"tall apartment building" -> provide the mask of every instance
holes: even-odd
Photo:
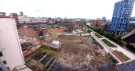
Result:
[[[123,0],[121,1],[120,1],[116,3],[115,2],[115,6],[112,19],[112,24],[110,29],[110,33],[111,32],[117,35],[122,35],[126,33],[127,33],[128,27],[129,19],[132,13],[134,2],[134,0]]]
[[[7,70],[12,71],[16,70],[14,71],[31,71],[30,69],[25,66],[25,63],[22,51],[20,44],[19,38],[18,34],[15,20],[12,18],[0,18],[0,71],[5,71]]]

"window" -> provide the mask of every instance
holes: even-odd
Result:
[[[0,53],[0,57],[4,56],[3,55],[1,51]]]
[[[7,64],[7,62],[5,61],[2,62],[5,64]]]

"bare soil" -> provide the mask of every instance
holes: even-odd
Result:
[[[57,64],[54,66],[52,71],[98,71],[98,69],[102,64],[106,64],[111,62],[109,57],[103,50],[98,47],[101,47],[97,45],[92,42],[92,40],[88,40],[88,37],[72,36],[63,36],[59,37],[59,39],[62,43],[62,47],[60,51],[60,56],[58,57]]]

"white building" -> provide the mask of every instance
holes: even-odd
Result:
[[[87,22],[89,23],[86,23],[86,25],[91,26],[91,23]]]
[[[18,69],[18,71],[20,71],[17,67],[21,68],[22,67],[21,71],[32,71],[28,69],[30,68],[22,68],[26,65],[24,65],[25,63],[22,51],[19,40],[19,38],[18,34],[15,20],[11,18],[0,18],[0,62],[1,62],[0,64],[5,64],[6,67],[11,71],[14,69]]]
[[[18,22],[21,23],[31,23],[31,17],[23,16],[18,16]]]
[[[59,40],[53,40],[51,44],[53,48],[58,49],[61,47],[61,44]]]
[[[38,17],[34,17],[22,16],[18,16],[18,22],[21,23],[40,23],[38,22],[42,23],[40,22],[45,23],[47,22],[47,19],[46,18]]]

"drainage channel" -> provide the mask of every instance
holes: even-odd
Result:
[[[49,55],[45,52],[37,52],[32,56],[32,60],[33,58],[34,60],[34,66],[33,64],[33,59],[31,62],[31,60],[29,61],[27,61],[26,65],[32,69],[35,70],[37,70],[38,68],[41,69],[38,67],[35,66],[41,66],[36,64],[35,63],[36,60],[37,62],[36,63],[38,62],[42,64],[43,66],[43,71],[50,71],[52,67],[55,63],[56,62],[56,58],[50,55]]]
[[[50,71],[51,68],[54,64],[56,60],[55,58],[48,55],[41,61],[39,62],[42,63],[44,66],[44,71]]]
[[[39,52],[37,53],[31,57],[36,60],[40,60],[44,55],[46,55],[45,51],[44,53]]]

